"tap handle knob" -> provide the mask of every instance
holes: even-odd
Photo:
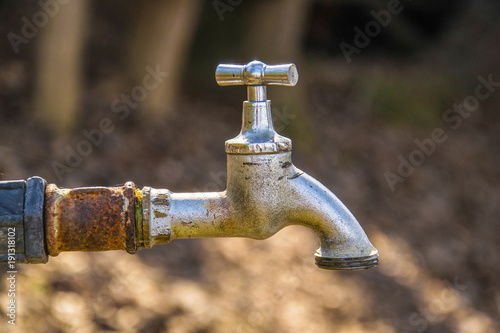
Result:
[[[222,64],[218,65],[215,76],[217,83],[221,86],[243,85],[252,86],[272,85],[295,86],[298,80],[298,72],[295,64],[267,65],[260,61],[255,60],[245,65]]]

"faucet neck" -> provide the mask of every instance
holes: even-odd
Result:
[[[261,101],[253,102],[247,101],[243,102],[242,122],[241,135],[245,136],[253,141],[257,142],[263,139],[273,140],[276,133],[274,128],[271,110],[271,100],[266,101]]]
[[[271,104],[271,100],[261,101],[253,101],[250,99],[260,99],[263,94],[265,99],[265,86],[254,86],[249,88],[257,87],[257,89],[249,89],[249,100],[243,102],[243,107],[242,126],[240,134],[236,137],[230,140],[226,141],[225,147],[228,154],[272,154],[277,153],[290,152],[292,148],[291,140],[276,133],[273,125]]]
[[[247,89],[248,101],[257,102],[266,102],[267,100],[267,86],[265,85],[258,85],[256,86],[247,86]]]

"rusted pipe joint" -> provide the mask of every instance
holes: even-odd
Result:
[[[123,187],[92,187],[69,189],[58,188],[54,183],[47,186],[45,196],[45,224],[46,244],[49,255],[54,256],[66,251],[92,251],[125,250],[132,254],[136,252],[138,248],[135,214],[136,196],[135,183],[127,182]]]

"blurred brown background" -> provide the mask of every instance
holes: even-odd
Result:
[[[0,180],[25,179],[36,174],[61,186],[117,185],[132,179],[136,184],[180,191],[212,191],[225,189],[224,141],[239,133],[245,87],[217,87],[213,75],[218,63],[245,63],[256,58],[270,64],[296,62],[301,77],[296,88],[270,87],[276,128],[294,141],[294,163],[332,189],[353,212],[380,253],[380,266],[362,272],[330,272],[315,268],[313,254],[319,243],[313,234],[303,227],[289,227],[264,242],[244,239],[179,240],[131,255],[124,252],[92,253],[64,253],[44,265],[18,266],[18,319],[15,329],[6,323],[7,292],[6,267],[0,267],[0,331],[41,332],[494,332],[500,331],[500,225],[500,93],[495,82],[479,91],[490,94],[471,111],[452,111],[475,94],[482,79],[500,82],[500,2],[491,0],[431,1],[325,1],[156,0],[142,1],[41,0],[37,1],[0,1],[0,161]],[[407,160],[418,147],[414,141],[428,139],[435,128],[442,129],[447,138],[408,175],[389,186],[387,172],[398,175],[399,157]],[[347,62],[340,45],[357,47]],[[372,26],[367,40],[355,32]],[[377,30],[375,15],[387,24]],[[381,14],[393,10],[389,20]]]

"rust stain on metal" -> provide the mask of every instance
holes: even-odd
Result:
[[[70,189],[61,189],[53,184],[47,186],[45,196],[45,227],[47,246],[49,254],[55,256],[64,251],[91,251],[124,250],[130,253],[135,253],[137,249],[135,214],[135,186],[131,181],[120,187],[94,187]]]
[[[238,227],[236,221],[230,218],[233,214],[233,210],[229,201],[225,198],[221,198],[221,200],[213,201],[208,201],[204,206],[207,210],[207,214],[212,217],[214,221],[222,218],[226,221],[220,225],[220,227],[228,230],[233,229],[237,229]],[[197,225],[193,225],[194,227]]]
[[[227,200],[222,200],[220,201],[209,201],[205,204],[205,208],[207,209],[208,214],[213,216],[216,217],[224,215],[231,214],[231,211],[229,203]]]
[[[153,204],[156,205],[169,205],[169,201],[168,196],[166,193],[159,193],[152,201]]]
[[[154,210],[154,214],[156,218],[168,217],[167,216],[167,214],[161,212],[155,211]]]

